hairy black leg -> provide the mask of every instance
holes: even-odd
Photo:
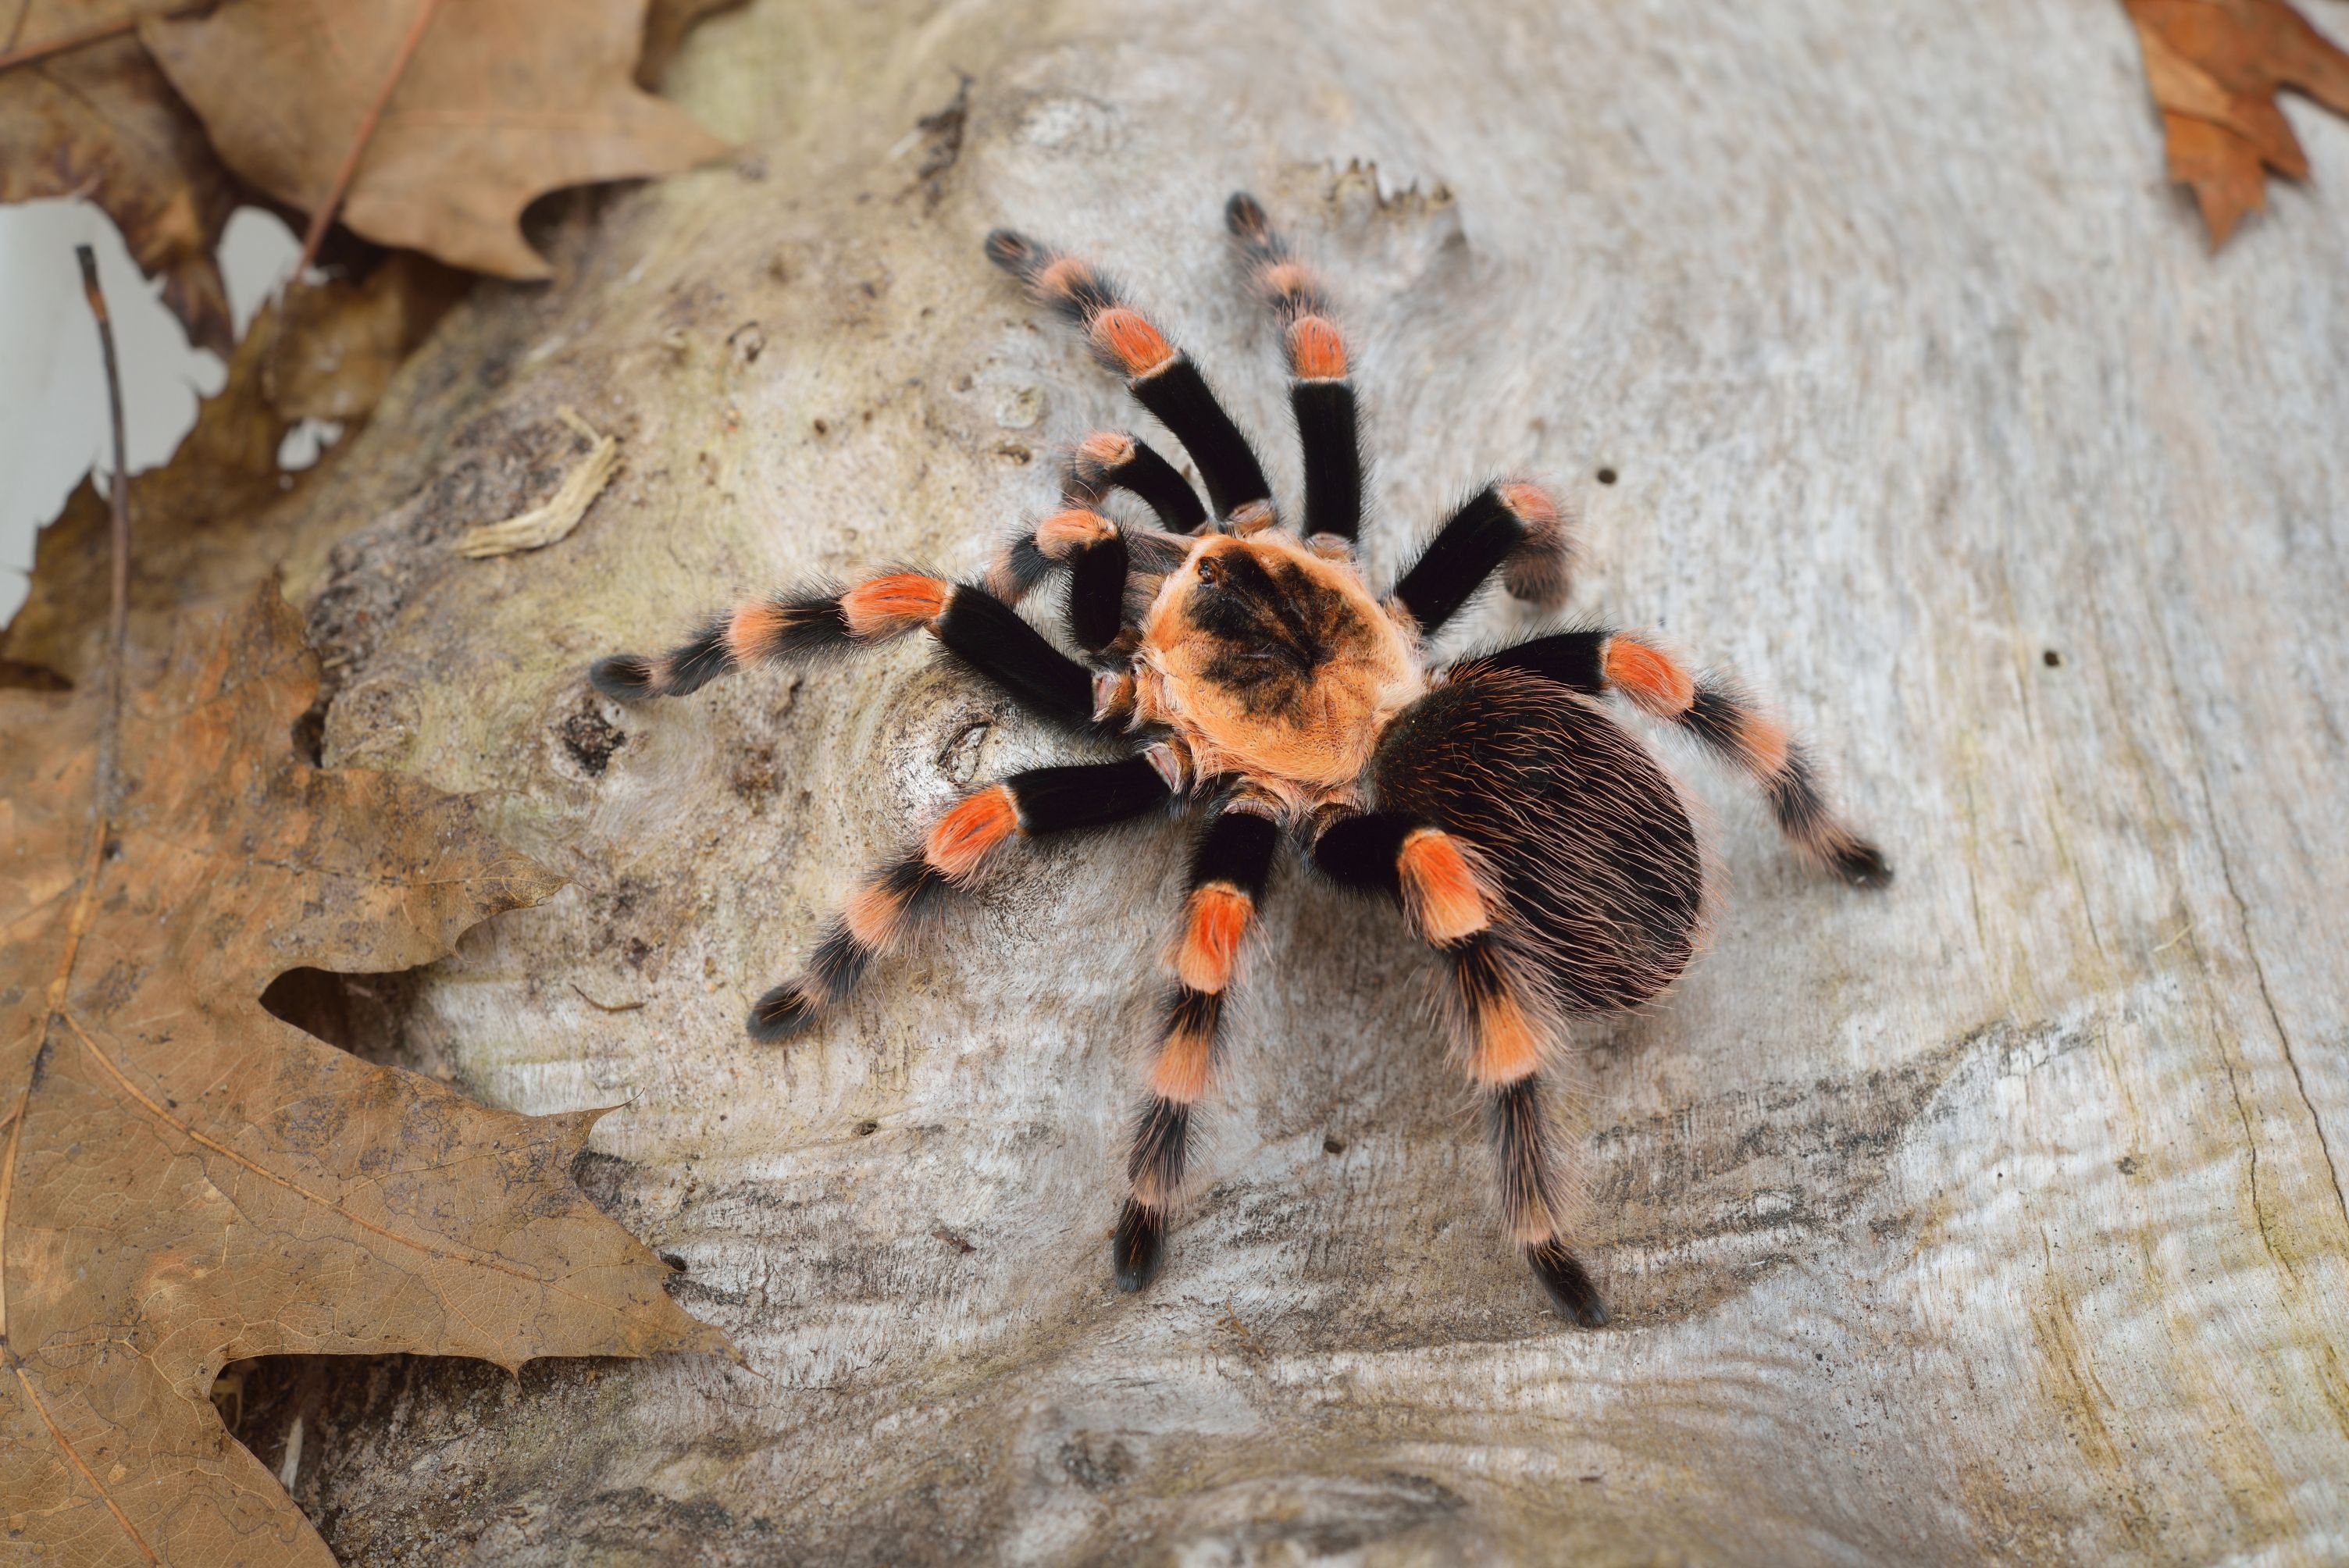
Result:
[[[1071,637],[1090,654],[1100,654],[1137,621],[1146,603],[1146,593],[1136,594],[1132,573],[1138,563],[1145,578],[1138,586],[1146,592],[1188,543],[1182,537],[1146,531],[1131,534],[1112,521],[1090,510],[1072,508],[1052,514],[1013,539],[988,573],[988,590],[1004,603],[1020,598],[1055,568],[1067,569],[1068,585],[1065,613]]]
[[[1546,989],[1507,944],[1506,902],[1474,851],[1452,834],[1394,813],[1350,814],[1332,810],[1317,820],[1312,862],[1343,887],[1387,892],[1398,901],[1414,932],[1433,949],[1444,973],[1444,1000],[1456,1047],[1481,1110],[1493,1156],[1503,1218],[1510,1236],[1561,1314],[1585,1326],[1601,1326],[1609,1320],[1598,1292],[1563,1235],[1562,1197],[1543,1079],[1543,1049],[1558,1025]]]
[[[937,819],[918,849],[873,872],[819,943],[802,975],[761,996],[748,1020],[750,1036],[763,1041],[787,1038],[802,1031],[848,995],[876,957],[897,949],[936,915],[955,892],[972,886],[1010,841],[1106,828],[1164,808],[1174,797],[1164,776],[1146,757],[1103,763],[1028,769],[965,797]]]
[[[1472,678],[1477,671],[1521,671],[1551,679],[1589,695],[1616,694],[1659,719],[1671,723],[1753,781],[1762,791],[1782,832],[1792,843],[1856,886],[1879,887],[1889,883],[1893,872],[1882,851],[1843,821],[1834,810],[1817,764],[1806,744],[1770,716],[1734,677],[1720,670],[1692,674],[1675,654],[1653,639],[1631,632],[1588,629],[1547,636],[1468,659],[1452,667],[1453,678]]]
[[[1122,626],[1130,555],[1123,534],[1113,535],[1080,552],[1072,562],[1068,599],[1068,620],[1073,640],[1090,653],[1098,653],[1114,639]]]
[[[1188,546],[1188,534],[1206,521],[1205,508],[1182,475],[1134,438],[1120,432],[1095,432],[1079,445],[1063,475],[1063,509],[1013,534],[986,575],[987,589],[1006,603],[1018,603],[1057,567],[1069,571],[1068,622],[1072,638],[1089,653],[1100,653],[1136,619],[1141,606],[1129,593],[1129,573],[1137,570],[1147,579],[1164,573]],[[1146,500],[1169,531],[1131,531],[1099,511],[1109,492],[1122,489]]]
[[[1122,489],[1148,503],[1164,528],[1175,536],[1192,533],[1206,521],[1206,509],[1188,482],[1162,457],[1133,436],[1120,432],[1095,432],[1078,446],[1064,475],[1063,496],[1070,506],[1093,513],[1110,491]],[[1106,533],[1080,539],[1060,557],[1070,568],[1067,611],[1071,637],[1089,654],[1107,648],[1131,619],[1135,607],[1128,602],[1128,576],[1133,562],[1127,533],[1112,523]]]
[[[1145,1096],[1133,1124],[1127,1160],[1131,1192],[1121,1212],[1112,1248],[1114,1277],[1121,1290],[1139,1291],[1156,1277],[1162,1264],[1167,1210],[1182,1190],[1196,1109],[1215,1078],[1224,999],[1236,975],[1241,946],[1253,925],[1280,840],[1277,823],[1246,805],[1226,804],[1206,826],[1195,846],[1190,869],[1184,929],[1174,954],[1175,978],[1161,1005],[1161,1028]]]
[[[1321,818],[1308,853],[1314,867],[1338,884],[1359,892],[1381,892],[1399,897],[1396,864],[1404,836],[1419,825],[1414,819],[1399,813],[1330,811]]]
[[[1524,1250],[1527,1264],[1560,1314],[1583,1327],[1605,1326],[1609,1318],[1594,1282],[1569,1247],[1554,1233],[1526,1240],[1525,1228],[1547,1231],[1559,1197],[1547,1087],[1537,1070],[1499,1086],[1479,1086],[1488,1139],[1502,1187],[1502,1208]]]
[[[1115,637],[1125,618],[1125,593],[1131,552],[1126,534],[1115,521],[1087,507],[1072,506],[1048,516],[1009,541],[1006,551],[990,568],[986,581],[991,593],[1004,602],[1017,601],[1056,567],[1067,569],[1070,575],[1067,616],[1072,638],[1089,653],[1099,653]]]
[[[1613,634],[1605,630],[1585,629],[1551,634],[1463,659],[1451,666],[1450,676],[1456,679],[1481,670],[1515,671],[1539,676],[1590,696],[1601,695],[1609,688],[1601,664],[1607,643]]]
[[[1087,652],[1123,663],[1141,638],[1141,625],[1165,574],[1180,566],[1193,547],[1190,537],[1152,531],[1118,529],[1109,537],[1082,545],[1071,555],[1066,610],[1071,635]]]
[[[1092,728],[1092,676],[1082,666],[1061,653],[1009,606],[976,587],[957,585],[943,614],[932,629],[941,645],[968,668],[996,685],[1027,709],[1073,729]]]
[[[986,253],[994,263],[1020,280],[1034,297],[1076,323],[1103,362],[1123,375],[1132,394],[1174,435],[1195,462],[1216,516],[1226,518],[1255,503],[1269,504],[1270,489],[1251,445],[1213,394],[1194,362],[1174,348],[1153,324],[1124,302],[1115,285],[1081,259],[1058,253],[1017,232],[999,229],[987,237]]]
[[[660,656],[625,655],[605,658],[591,667],[590,681],[605,695],[629,701],[690,694],[719,676],[760,662],[799,663],[874,645],[916,630],[927,630],[956,661],[999,687],[1030,712],[1078,731],[1093,731],[1092,677],[1085,668],[1056,649],[1002,601],[978,587],[910,571],[879,576],[845,590],[826,586],[754,602],[709,622],[682,645]]]
[[[1550,607],[1562,601],[1568,589],[1573,548],[1571,530],[1557,502],[1537,485],[1516,481],[1486,485],[1454,511],[1392,590],[1390,597],[1409,613],[1424,636],[1433,637],[1498,570],[1512,595]]]
[[[1136,497],[1151,509],[1164,529],[1175,533],[1195,533],[1206,521],[1206,510],[1187,480],[1161,455],[1131,433],[1101,430],[1086,437],[1075,449],[1063,476],[1063,496],[1068,504],[1096,510],[1110,492],[1121,490]]]
[[[1260,205],[1247,193],[1235,193],[1226,204],[1226,221],[1252,288],[1266,301],[1278,321],[1291,377],[1290,399],[1299,438],[1305,481],[1305,533],[1331,535],[1350,542],[1359,534],[1362,513],[1364,470],[1348,348],[1315,273],[1297,259],[1285,237],[1273,229]]]

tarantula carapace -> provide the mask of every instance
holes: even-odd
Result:
[[[1456,1056],[1485,1113],[1506,1229],[1563,1314],[1588,1326],[1607,1321],[1597,1290],[1568,1246],[1544,1091],[1545,1062],[1570,1016],[1632,1008],[1659,995],[1692,958],[1706,907],[1705,862],[1679,784],[1602,704],[1610,695],[1685,732],[1759,784],[1785,835],[1853,883],[1886,882],[1886,861],[1829,810],[1807,752],[1723,675],[1692,673],[1656,638],[1628,630],[1568,630],[1447,664],[1431,652],[1438,634],[1495,573],[1515,596],[1553,608],[1565,598],[1575,543],[1557,504],[1532,482],[1489,483],[1455,510],[1383,596],[1371,590],[1356,555],[1364,478],[1346,345],[1316,283],[1247,195],[1234,195],[1225,214],[1242,264],[1281,326],[1305,472],[1301,528],[1282,527],[1257,458],[1191,361],[1092,266],[1006,231],[988,237],[988,255],[1072,323],[1194,459],[1208,505],[1168,460],[1131,433],[1088,435],[1066,464],[1062,508],[1017,536],[979,583],[905,571],[761,599],[717,618],[667,655],[607,657],[592,671],[596,687],[622,700],[684,695],[742,665],[838,653],[926,629],[961,664],[1039,717],[1130,753],[1121,760],[1026,769],[966,796],[939,817],[918,848],[873,872],[819,943],[801,976],[760,998],[748,1027],[765,1041],[794,1036],[840,1004],[870,966],[980,878],[1013,841],[1096,830],[1185,805],[1199,815],[1182,923],[1127,1164],[1131,1185],[1111,1243],[1117,1284],[1136,1291],[1156,1276],[1199,1106],[1217,1074],[1219,1022],[1282,842],[1341,887],[1390,895],[1433,954]],[[1069,573],[1068,628],[1094,667],[1063,655],[1010,607],[1054,569]],[[1102,510],[1121,490],[1155,514],[1148,528]]]

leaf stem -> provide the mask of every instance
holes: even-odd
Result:
[[[116,344],[92,247],[84,243],[76,247],[85,295],[97,325],[105,370],[113,460],[109,484],[111,560],[108,654],[109,717],[98,772],[99,807],[101,814],[110,807],[115,762],[114,752],[122,703],[123,667],[127,640],[128,581],[130,542],[125,425],[120,374]]]
[[[119,369],[109,315],[98,275],[94,250],[86,244],[75,247],[85,294],[98,330],[108,387],[113,459],[110,490],[112,573],[108,654],[109,714],[100,737],[90,840],[81,885],[70,914],[58,967],[48,989],[38,1044],[31,1059],[36,1078],[48,1030],[65,1013],[72,969],[93,908],[102,868],[116,777],[127,622],[129,528],[127,459]],[[55,1442],[109,1509],[116,1522],[149,1563],[161,1560],[49,1413],[28,1369],[6,1339],[5,1258],[9,1202],[32,1084],[28,1078],[10,1116],[5,1153],[0,1153],[0,1360],[16,1376],[27,1403],[40,1417]]]
[[[314,212],[292,277],[297,283],[308,273],[326,234],[354,181],[361,160],[386,108],[439,7],[440,0],[419,0],[417,12],[376,98],[365,114],[324,202]]]

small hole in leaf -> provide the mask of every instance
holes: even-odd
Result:
[[[1345,1140],[1334,1135],[1330,1135],[1324,1138],[1322,1148],[1326,1154],[1334,1155],[1343,1154],[1348,1145]]]
[[[879,1124],[874,1120],[868,1119],[858,1122],[854,1129],[855,1135],[860,1138],[871,1136],[877,1132]]]
[[[327,700],[323,691],[306,710],[294,721],[290,734],[291,744],[297,757],[311,768],[322,768],[324,730]]]
[[[1611,467],[1601,467],[1597,471],[1595,476],[1598,482],[1603,485],[1613,486],[1618,480],[1618,471]]]
[[[73,690],[73,683],[61,674],[35,663],[0,657],[0,689],[18,689],[51,692]]]
[[[362,975],[338,973],[304,966],[283,972],[271,982],[259,999],[264,1011],[322,1041],[372,1062],[419,1070],[428,1067],[406,1035],[405,1026],[416,1000],[419,970]]]
[[[2043,664],[2049,668],[2060,667],[2064,662],[2059,651],[2048,647],[2043,653]]]

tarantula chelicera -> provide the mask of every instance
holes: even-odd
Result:
[[[1187,804],[1200,815],[1181,928],[1127,1163],[1131,1186],[1111,1243],[1116,1283],[1137,1291],[1156,1276],[1199,1106],[1217,1075],[1219,1021],[1283,841],[1340,887],[1388,895],[1434,955],[1457,1058],[1485,1111],[1507,1232],[1563,1314],[1588,1326],[1607,1321],[1597,1289],[1568,1247],[1545,1098],[1545,1062],[1570,1016],[1633,1008],[1657,995],[1690,962],[1706,908],[1706,865],[1682,789],[1646,745],[1608,714],[1609,696],[1682,730],[1759,785],[1786,837],[1854,884],[1888,881],[1886,860],[1831,812],[1807,751],[1724,675],[1693,674],[1656,638],[1630,630],[1571,629],[1448,663],[1432,651],[1445,626],[1496,572],[1511,594],[1551,609],[1566,597],[1575,543],[1558,504],[1520,479],[1490,483],[1457,507],[1387,593],[1373,593],[1357,557],[1364,479],[1347,347],[1315,279],[1245,193],[1225,213],[1243,266],[1281,328],[1305,476],[1301,528],[1282,527],[1258,459],[1191,361],[1091,265],[1006,231],[988,236],[988,256],[1069,319],[1193,459],[1208,504],[1165,458],[1128,432],[1087,435],[1066,465],[1062,507],[1019,534],[977,583],[908,570],[756,600],[715,619],[666,655],[606,657],[591,673],[597,688],[619,699],[681,696],[754,662],[807,660],[926,629],[960,664],[1039,717],[1129,752],[1123,760],[1030,769],[968,794],[942,814],[917,848],[870,874],[795,978],[758,1000],[748,1026],[762,1041],[790,1037],[840,1004],[869,967],[985,873],[1013,841],[1097,830]],[[1011,607],[1054,569],[1068,571],[1068,630],[1093,669],[1057,650]],[[1150,509],[1157,527],[1119,520],[1102,510],[1117,490]]]

